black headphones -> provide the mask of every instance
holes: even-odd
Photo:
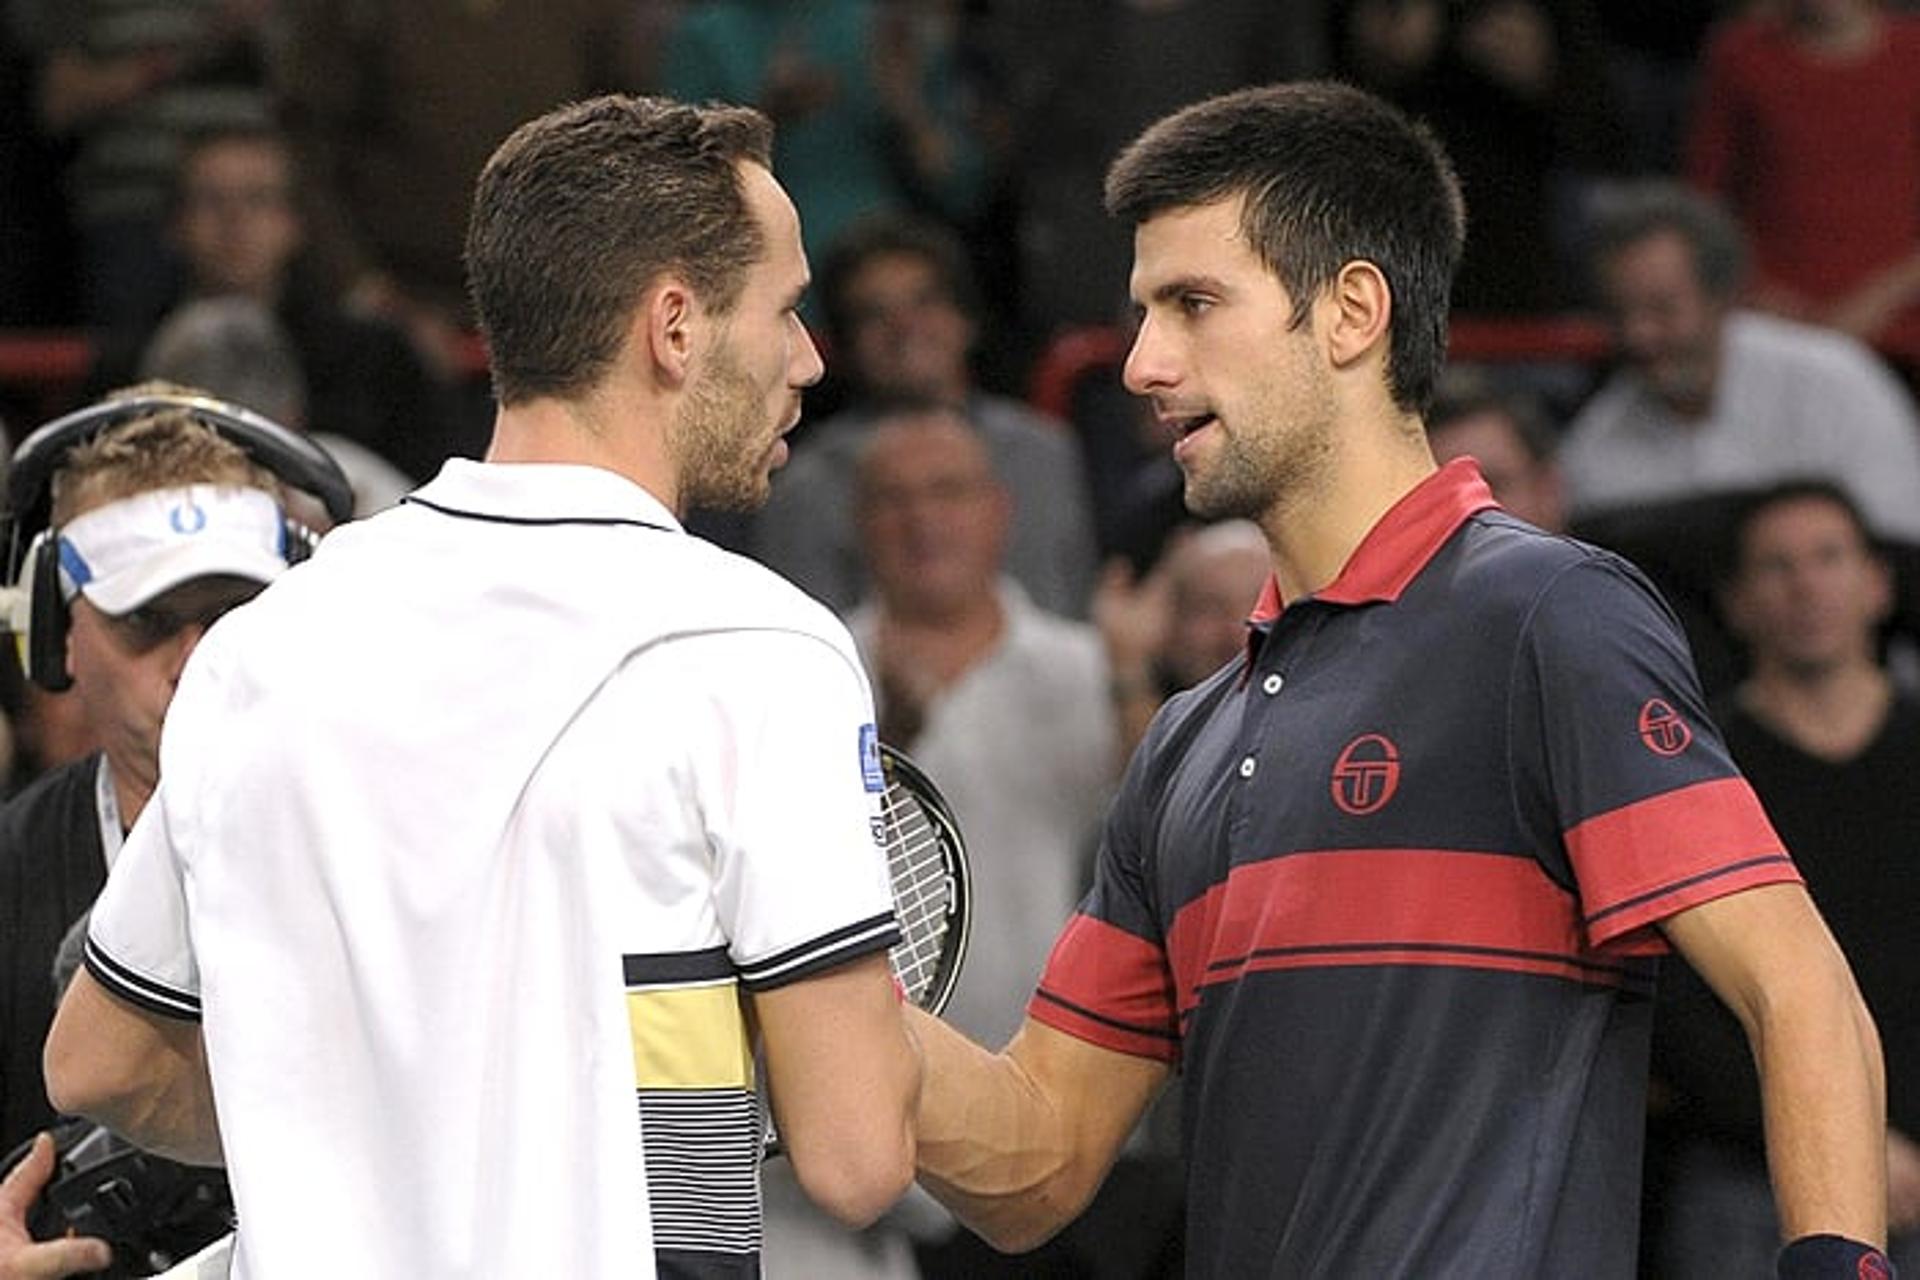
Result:
[[[10,627],[16,633],[25,674],[36,684],[55,693],[71,686],[66,667],[67,606],[59,581],[58,531],[51,526],[51,479],[70,451],[117,425],[161,412],[180,411],[245,451],[249,457],[285,483],[317,497],[335,523],[351,518],[354,501],[351,486],[335,460],[312,440],[238,405],[196,394],[145,394],[102,402],[51,421],[35,431],[14,451],[7,483],[7,581],[13,584]],[[304,558],[318,538],[312,531],[290,518],[285,525],[285,547],[290,564]]]

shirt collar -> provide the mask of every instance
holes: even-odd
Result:
[[[1335,579],[1311,598],[1340,605],[1395,601],[1457,529],[1474,513],[1497,505],[1473,458],[1463,457],[1449,462],[1421,481],[1391,507],[1367,533]],[[1269,576],[1249,621],[1255,627],[1273,622],[1285,607],[1275,578]]]
[[[464,513],[528,522],[583,522],[632,521],[682,533],[680,521],[649,491],[614,471],[591,465],[551,463],[489,463],[454,457],[446,462],[437,476],[416,492],[421,502]]]

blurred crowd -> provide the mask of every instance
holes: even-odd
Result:
[[[1600,315],[1614,342],[1608,360],[1460,363],[1449,370],[1429,423],[1437,456],[1473,455],[1502,503],[1528,521],[1622,550],[1649,571],[1686,627],[1709,696],[1860,975],[1887,1044],[1896,1240],[1920,1229],[1920,981],[1905,943],[1920,887],[1920,416],[1920,6],[1865,0],[275,0],[0,0],[0,330],[77,329],[88,335],[91,366],[80,384],[0,384],[0,413],[13,445],[53,414],[143,378],[199,387],[315,437],[352,478],[364,516],[485,443],[490,413],[463,299],[460,242],[473,175],[514,125],[560,102],[616,89],[753,103],[777,122],[776,170],[798,204],[816,280],[805,310],[829,361],[767,508],[753,517],[693,513],[695,530],[775,566],[847,616],[874,675],[883,733],[939,776],[978,848],[982,935],[954,1015],[978,1039],[1003,1040],[1085,878],[1105,794],[1160,702],[1239,653],[1269,562],[1251,525],[1192,526],[1162,428],[1120,386],[1131,244],[1100,206],[1105,167],[1145,125],[1183,103],[1250,83],[1332,76],[1368,87],[1428,122],[1451,152],[1466,191],[1470,234],[1453,301],[1463,316]],[[1646,1255],[1650,1274],[1738,1273],[1736,1244],[1771,1232],[1757,1111],[1735,1088],[1746,1058],[1681,973],[1664,996]],[[1088,1221],[1009,1275],[1177,1275],[1176,1145],[1172,1116],[1144,1135]],[[813,1223],[773,1184],[769,1251],[819,1249],[818,1275],[981,1275],[997,1265],[921,1205],[851,1242]],[[6,791],[100,750],[110,714],[12,675],[4,681]],[[13,1078],[0,1082],[8,1148],[49,1119]],[[1076,337],[1063,395],[1035,404],[1029,374]],[[38,952],[8,955],[7,992],[40,979]],[[0,1036],[37,1034],[11,993]]]

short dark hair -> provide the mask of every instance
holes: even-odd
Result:
[[[1868,523],[1860,507],[1843,486],[1829,479],[1818,477],[1794,477],[1744,495],[1734,503],[1728,520],[1722,581],[1729,583],[1739,578],[1746,568],[1748,539],[1754,526],[1763,517],[1782,506],[1805,501],[1822,502],[1842,512],[1859,538],[1862,546],[1870,556],[1882,556],[1884,548]]]
[[[1241,234],[1293,298],[1293,325],[1305,324],[1314,300],[1350,261],[1365,260],[1380,268],[1392,293],[1387,383],[1397,405],[1413,413],[1425,410],[1445,356],[1450,292],[1465,235],[1465,206],[1453,168],[1432,132],[1386,103],[1356,88],[1332,82],[1305,82],[1246,89],[1199,102],[1157,122],[1121,153],[1106,177],[1106,209],[1135,226],[1166,210],[1245,197]]]
[[[575,397],[600,379],[618,351],[627,321],[641,294],[664,272],[680,273],[711,310],[726,315],[737,301],[747,273],[765,251],[764,237],[746,202],[737,167],[743,161],[770,167],[772,125],[755,109],[718,104],[691,106],[660,98],[611,95],[563,107],[519,127],[492,155],[478,181],[464,249],[470,293],[490,353],[495,394],[505,406],[544,396]]]
[[[828,248],[821,265],[819,291],[829,340],[843,350],[850,340],[854,317],[847,302],[847,291],[854,276],[875,258],[893,254],[915,257],[931,266],[944,292],[964,314],[977,318],[979,297],[967,253],[958,236],[940,224],[902,214],[886,212],[867,215],[851,224]]]
[[[1622,251],[1658,233],[1676,233],[1690,248],[1697,276],[1707,294],[1722,301],[1735,298],[1744,282],[1747,252],[1744,235],[1738,222],[1717,202],[1673,180],[1646,180],[1607,188],[1595,199],[1591,218],[1589,262],[1597,295],[1598,271]]]

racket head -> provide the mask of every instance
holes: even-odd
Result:
[[[901,939],[889,952],[890,965],[907,998],[931,1014],[940,1014],[951,998],[963,967],[969,939],[971,894],[970,869],[961,830],[948,802],[926,773],[904,753],[882,742],[879,751],[886,785],[882,800],[888,867]]]

